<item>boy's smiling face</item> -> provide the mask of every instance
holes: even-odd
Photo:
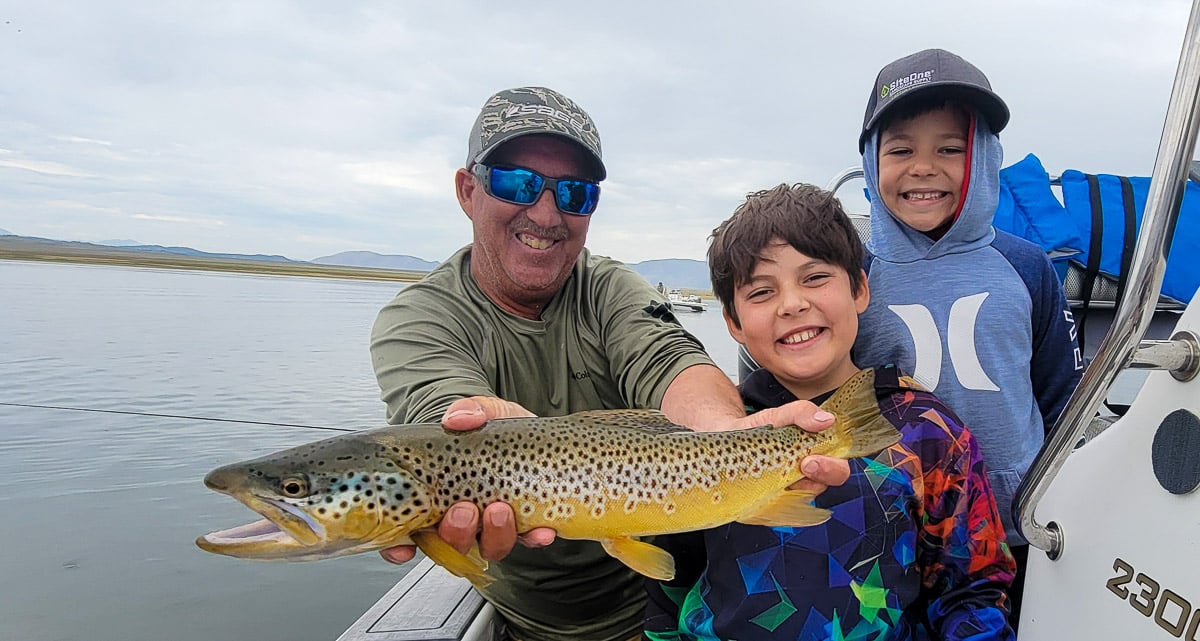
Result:
[[[864,273],[856,296],[852,291],[850,276],[843,268],[805,255],[784,242],[773,242],[763,249],[749,281],[736,287],[733,300],[740,326],[726,312],[725,319],[730,333],[762,367],[770,371],[783,386],[801,399],[808,399],[837,388],[859,370],[850,359],[850,350],[856,338],[859,314],[865,310],[870,298]]]
[[[879,139],[879,191],[884,203],[896,218],[910,227],[927,234],[951,224],[962,203],[967,155],[969,117],[959,105],[948,103],[942,107],[905,120],[895,121],[881,131]]]

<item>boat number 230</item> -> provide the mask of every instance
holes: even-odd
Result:
[[[1145,574],[1136,572],[1133,566],[1118,557],[1113,564],[1113,569],[1117,574],[1107,581],[1107,588],[1120,598],[1127,601],[1136,611],[1146,617],[1152,617],[1156,624],[1176,638],[1182,638],[1186,641],[1200,641],[1200,607],[1194,610],[1189,601],[1170,589],[1163,589],[1159,583]]]

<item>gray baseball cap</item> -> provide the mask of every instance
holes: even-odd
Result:
[[[993,132],[998,133],[1008,124],[1009,110],[1001,98],[993,92],[986,76],[976,67],[959,56],[941,49],[926,49],[901,58],[885,66],[877,76],[868,101],[859,142],[860,154],[869,135],[884,114],[917,95],[923,94],[933,89],[974,106],[985,118]]]
[[[489,98],[483,106],[471,130],[466,166],[484,162],[489,154],[504,143],[524,135],[537,134],[558,135],[582,146],[594,160],[598,181],[606,178],[606,170],[603,163],[599,133],[590,116],[576,103],[562,94],[544,87],[522,87],[500,91]]]

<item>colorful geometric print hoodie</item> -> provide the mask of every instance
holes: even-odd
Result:
[[[1000,142],[982,117],[974,116],[966,156],[969,168],[961,210],[946,234],[937,241],[895,219],[881,198],[878,181],[877,130],[867,139],[862,162],[872,210],[867,265],[871,301],[861,320],[852,360],[861,366],[894,364],[943,400],[962,417],[980,444],[1010,544],[1025,543],[1013,524],[1012,503],[1018,485],[1078,382],[1084,365],[1076,343],[1074,322],[1056,273],[1042,250],[1030,242],[994,228],[992,222],[999,198]]]
[[[814,503],[833,512],[824,524],[799,528],[730,524],[708,530],[661,537],[654,540],[676,557],[676,578],[667,583],[647,580],[648,600],[645,634],[650,641],[792,639],[803,641],[849,640],[862,641],[969,640],[1010,641],[1015,637],[1008,623],[1006,590],[1014,577],[1015,563],[1008,549],[977,445],[955,416],[935,396],[898,377],[895,368],[876,368],[876,390],[881,412],[902,434],[902,441],[872,458],[850,459],[851,479],[818,495]],[[782,405],[796,399],[766,370],[755,371],[740,387],[749,411]]]

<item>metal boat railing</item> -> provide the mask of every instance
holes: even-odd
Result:
[[[1196,335],[1178,332],[1170,341],[1142,341],[1153,315],[1166,268],[1166,262],[1200,124],[1200,0],[1192,6],[1152,176],[1145,209],[1127,283],[1128,293],[1118,305],[1112,325],[1063,411],[1057,426],[1030,468],[1018,490],[1013,515],[1024,538],[1056,560],[1063,553],[1066,535],[1057,522],[1038,523],[1036,511],[1038,504],[1091,423],[1119,372],[1128,367],[1170,369],[1175,377],[1185,381],[1195,375],[1200,357]]]

